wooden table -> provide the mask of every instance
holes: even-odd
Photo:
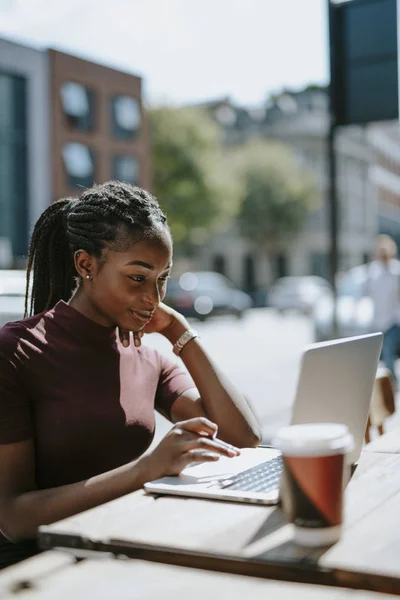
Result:
[[[364,452],[375,453],[379,453],[400,454],[400,427],[390,432],[385,434],[382,436],[377,438],[365,447]]]
[[[40,528],[40,543],[43,548],[68,547],[105,552],[159,562],[275,579],[355,588],[400,594],[400,454],[382,451],[385,440],[389,443],[393,434],[380,437],[380,451],[366,449],[362,454],[359,465],[347,489],[344,532],[341,540],[330,548],[314,550],[294,545],[291,525],[287,524],[279,508],[173,497],[156,497],[137,492],[60,522]]]
[[[90,559],[76,563],[68,554],[60,552],[46,552],[39,556],[23,562],[0,573],[0,600],[70,600],[74,598],[89,600],[153,600],[157,598],[164,600],[175,600],[180,597],[189,598],[193,600],[219,600],[223,599],[238,600],[245,598],[269,598],[273,600],[393,600],[395,596],[364,591],[358,591],[305,584],[297,584],[229,574],[207,572],[189,568],[158,564],[138,560]]]

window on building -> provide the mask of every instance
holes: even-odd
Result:
[[[325,253],[312,253],[311,256],[311,274],[317,276],[322,277],[327,279],[329,276],[329,266],[328,255]]]
[[[256,287],[256,274],[255,263],[253,255],[247,254],[244,258],[244,275],[243,286],[245,291],[251,293],[255,291]]]
[[[215,110],[214,114],[216,119],[220,125],[228,127],[232,127],[236,124],[237,116],[235,110],[231,106],[227,105],[221,105]]]
[[[9,242],[2,242],[10,245],[14,256],[19,257],[26,256],[28,244],[28,179],[27,156],[27,87],[25,78],[11,74],[0,72],[0,211],[0,238],[4,238]]]
[[[223,275],[226,275],[226,260],[224,255],[220,254],[216,254],[213,258],[213,270]]]
[[[79,186],[84,187],[89,187],[93,185],[95,177],[95,166],[93,153],[88,147],[83,144],[77,143],[69,143],[64,145],[63,152],[62,151],[63,157],[64,165],[70,187],[75,187]]]
[[[129,96],[118,96],[111,99],[111,106],[112,128],[113,133],[116,137],[124,139],[133,139],[140,129],[141,121],[141,112],[138,100]]]
[[[288,263],[286,254],[280,253],[276,258],[275,268],[276,272],[276,277],[279,278],[284,277],[288,275]]]
[[[131,156],[123,155],[119,156],[115,156],[113,160],[113,178],[122,181],[135,185],[138,185],[140,181],[140,172],[139,163],[137,159]]]
[[[73,81],[68,81],[62,84],[60,91],[63,109],[66,120],[71,127],[82,130],[92,130],[94,126],[94,93],[84,85]]]
[[[371,259],[371,252],[364,252],[362,256],[362,263],[364,264],[368,263]]]

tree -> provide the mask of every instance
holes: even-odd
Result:
[[[205,238],[205,232],[218,226],[223,219],[229,219],[237,212],[239,204],[239,187],[235,183],[235,177],[229,173],[226,161],[221,149],[218,127],[204,111],[196,108],[188,108],[176,109],[163,107],[149,111],[153,164],[153,177],[155,192],[162,207],[166,212],[175,242],[185,245],[186,252],[191,243]]]
[[[294,156],[287,147],[275,142],[259,141],[252,141],[246,147],[235,151],[235,158],[237,169],[243,178],[244,189],[242,201],[238,216],[238,221],[243,235],[265,249],[270,255],[281,251],[287,241],[299,232],[307,217],[315,206],[316,192],[314,183],[311,175],[304,171],[296,164]]]

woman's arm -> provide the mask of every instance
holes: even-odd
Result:
[[[195,338],[187,343],[183,348],[180,355],[194,381],[201,398],[196,400],[185,394],[176,400],[172,409],[172,417],[174,421],[201,415],[205,415],[218,426],[218,437],[227,442],[239,447],[255,447],[261,442],[261,431],[257,420],[244,396],[239,392],[233,384],[219,369],[213,362],[206,352],[199,338]],[[169,325],[160,331],[173,345],[189,327],[187,320],[173,310],[174,315]]]
[[[145,482],[167,475],[177,474],[190,463],[218,460],[221,455],[231,457],[237,456],[238,450],[215,438],[216,426],[205,418],[196,418],[183,422],[177,423],[152,452],[136,461],[77,483],[38,491],[35,484],[35,472],[34,441],[30,440],[0,445],[0,530],[12,543],[35,538],[38,527],[60,520],[137,490],[141,488]]]
[[[140,461],[134,465],[128,464],[84,481],[77,483],[44,490],[36,490],[34,478],[34,444],[32,440],[0,445],[0,462],[2,466],[0,470],[0,531],[12,542],[35,538],[37,529],[39,525],[47,524],[65,518],[141,488],[146,480],[145,473]]]

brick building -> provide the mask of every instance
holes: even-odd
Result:
[[[53,50],[38,50],[0,39],[0,181],[0,268],[15,265],[23,265],[28,247],[30,231],[39,214],[54,200],[63,196],[78,195],[83,188],[114,178],[147,187],[151,187],[148,128],[142,98],[142,81],[139,77]]]
[[[141,78],[74,57],[54,50],[49,50],[51,81],[51,129],[52,165],[53,180],[52,184],[53,198],[76,193],[78,187],[89,187],[94,181],[100,182],[112,179],[119,179],[146,187],[150,187],[149,155],[147,125],[142,104],[142,83]]]

